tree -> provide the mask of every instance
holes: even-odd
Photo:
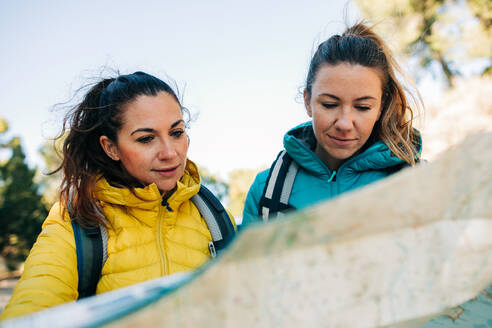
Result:
[[[228,184],[219,177],[217,175],[213,174],[205,168],[201,167],[203,168],[199,168],[199,172],[202,179],[202,183],[213,192],[216,197],[222,202],[226,202],[229,189]]]
[[[4,120],[6,119],[0,118],[0,134],[1,134],[5,133],[8,129],[8,123]]]
[[[242,217],[242,213],[244,208],[244,204],[247,194],[252,183],[259,170],[251,169],[237,169],[230,172],[229,177],[229,204],[228,208],[232,215],[237,218]]]
[[[488,0],[468,0],[467,2],[470,9],[473,14],[477,19],[480,23],[481,28],[483,29],[483,33],[479,33],[479,37],[473,36],[474,43],[476,46],[475,50],[476,50],[477,55],[492,58],[492,1]],[[481,74],[484,75],[492,76],[492,64],[489,60],[489,64],[485,68]]]
[[[60,171],[54,174],[47,174],[58,168],[61,163],[60,151],[61,151],[67,132],[65,135],[54,140],[48,140],[40,147],[39,152],[44,161],[45,167],[38,180],[40,181],[40,188],[42,189],[43,201],[49,209],[59,198],[60,193],[59,189],[62,177],[62,172]]]
[[[40,231],[42,223],[47,214],[47,210],[41,200],[41,196],[38,191],[38,185],[33,181],[36,171],[28,167],[25,161],[25,156],[19,138],[13,138],[7,143],[3,143],[3,147],[11,149],[11,156],[5,163],[0,164],[0,225],[2,228],[0,235],[0,254],[6,259],[9,269],[14,269],[17,263],[24,260],[28,254]]]
[[[455,77],[465,74],[473,65],[482,67],[481,74],[489,74],[492,63],[492,2],[488,0],[470,0],[466,1],[450,0],[398,0],[394,1],[378,0],[356,0],[357,4],[365,16],[377,22],[386,22],[390,24],[380,24],[379,32],[385,35],[392,33],[394,41],[392,45],[396,48],[396,52],[418,59],[419,65],[426,69],[434,67],[436,63],[443,75],[447,85],[451,88],[455,83]]]

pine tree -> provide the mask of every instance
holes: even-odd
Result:
[[[11,149],[11,156],[5,163],[0,166],[0,225],[2,228],[0,234],[0,254],[5,258],[10,269],[14,269],[16,264],[26,258],[41,229],[41,225],[47,214],[47,210],[44,206],[41,200],[41,196],[38,191],[38,185],[34,182],[35,170],[28,167],[25,160],[25,155],[21,146],[19,138],[13,138],[6,146]]]

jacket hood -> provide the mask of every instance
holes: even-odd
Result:
[[[326,165],[314,152],[317,143],[312,126],[312,121],[308,121],[297,126],[287,132],[284,137],[284,146],[289,155],[302,167],[306,170],[317,176],[330,176],[333,174]],[[376,141],[360,153],[348,159],[340,166],[339,170],[346,169],[354,170],[359,172],[363,171],[384,169],[405,163],[393,154],[385,143],[381,141]],[[420,154],[421,148],[421,143],[418,145]]]
[[[128,189],[111,186],[103,176],[96,184],[95,195],[97,199],[103,202],[146,210],[154,209],[162,203],[163,197],[157,187],[154,183],[141,188],[134,188],[134,194]],[[191,160],[187,160],[187,162],[183,176],[177,183],[176,190],[168,197],[167,202],[172,209],[176,209],[181,203],[188,200],[198,192],[200,188],[201,179],[196,165]]]

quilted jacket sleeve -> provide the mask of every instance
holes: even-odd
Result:
[[[42,227],[42,230],[25,263],[24,270],[21,278],[16,285],[9,303],[1,315],[0,320],[14,317],[34,312],[78,299],[77,285],[78,287],[77,265],[74,236],[68,216],[64,219],[58,202],[52,208]]]

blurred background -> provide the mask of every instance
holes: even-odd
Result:
[[[282,147],[282,135],[292,127],[308,119],[300,97],[310,58],[319,43],[359,19],[367,19],[390,45],[405,71],[415,82],[425,104],[425,111],[416,117],[416,125],[423,133],[424,158],[431,160],[470,133],[492,129],[492,0],[403,0],[305,1],[301,2],[251,0],[247,2],[215,1],[92,1],[76,2],[7,0],[0,2],[0,39],[1,43],[0,106],[0,310],[11,291],[11,282],[22,272],[22,264],[38,233],[49,208],[58,197],[59,175],[45,175],[58,166],[59,160],[54,149],[60,142],[54,143],[53,138],[60,130],[64,113],[82,94],[76,91],[82,86],[118,71],[123,74],[143,70],[170,82],[177,87],[185,105],[192,111],[190,157],[201,167],[206,184],[215,191],[240,222],[245,196],[257,172],[270,164]]]

